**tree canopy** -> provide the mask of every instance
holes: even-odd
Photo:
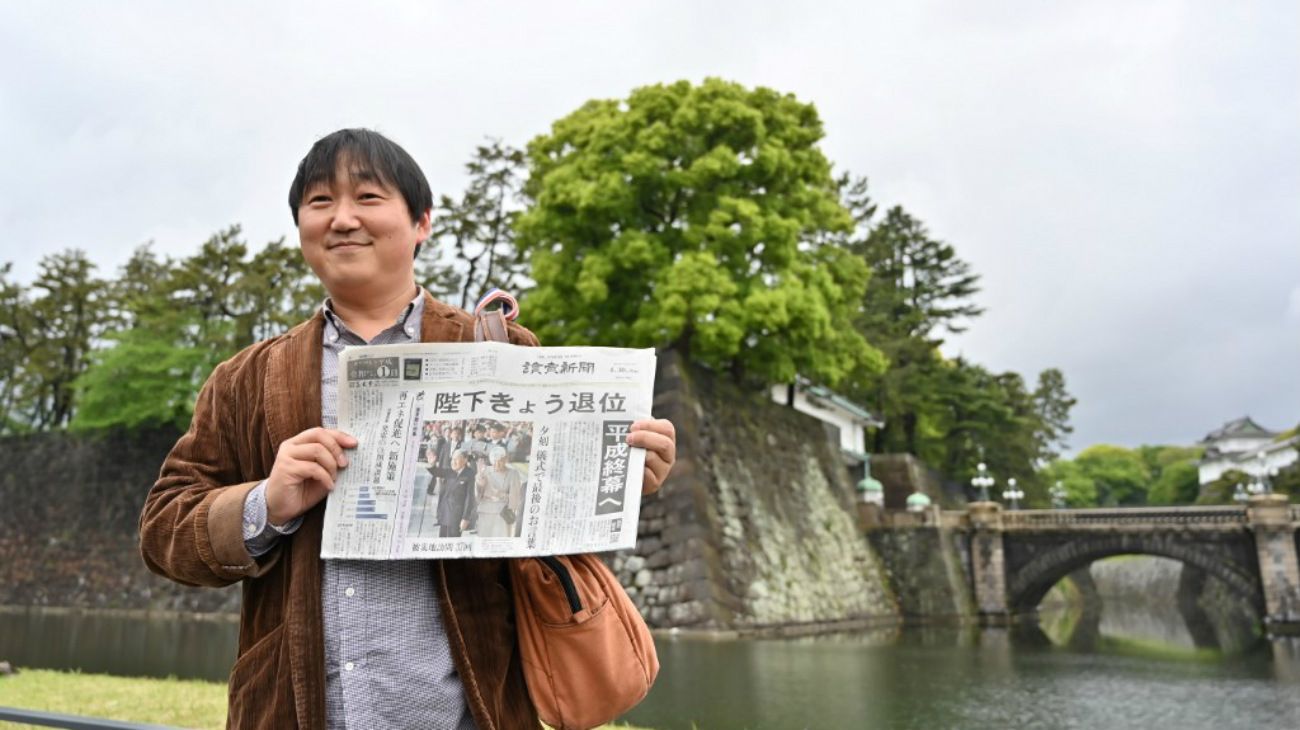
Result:
[[[697,362],[767,382],[792,382],[797,374],[834,384],[857,371],[881,372],[885,361],[852,324],[870,277],[864,262],[833,243],[834,236],[851,228],[852,219],[840,203],[830,164],[818,146],[824,132],[815,108],[789,95],[709,78],[697,86],[686,81],[637,88],[626,100],[591,100],[528,144],[530,175],[524,190],[532,203],[518,221],[518,244],[529,256],[535,288],[527,294],[528,317],[545,343],[675,347]]]

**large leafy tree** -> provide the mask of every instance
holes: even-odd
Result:
[[[709,78],[697,86],[688,82],[640,87],[625,100],[594,100],[559,121],[528,145],[530,175],[525,190],[533,205],[517,221],[519,247],[529,255],[536,287],[528,293],[525,315],[545,343],[675,347],[695,361],[767,382],[791,382],[797,373],[832,384],[858,370],[880,371],[884,360],[853,325],[869,276],[865,263],[836,244],[835,236],[853,225],[841,203],[829,163],[817,145],[824,133],[815,108],[786,94]]]

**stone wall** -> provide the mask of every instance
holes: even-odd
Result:
[[[652,626],[743,630],[804,624],[819,624],[897,616],[897,609],[878,558],[857,527],[853,487],[837,446],[819,421],[698,370],[685,368],[675,353],[661,353],[655,414],[672,419],[678,428],[678,464],[661,493],[643,501],[637,549],[613,556],[609,561]]]
[[[178,436],[174,431],[82,437],[56,433],[0,439],[0,605],[55,606],[213,611],[238,610],[239,588],[218,590],[183,587],[148,572],[139,556],[136,538],[138,519],[146,493],[155,480],[164,457]]]
[[[933,526],[918,527],[873,530],[869,534],[871,543],[882,559],[887,570],[891,587],[896,595],[902,616],[914,619],[973,618],[976,614],[970,585],[967,536],[954,530]]]
[[[661,494],[643,500],[638,549],[609,557],[612,565],[653,626],[722,629],[754,629],[897,616],[897,610],[880,563],[858,527],[850,480],[833,437],[818,420],[683,368],[675,355],[664,353],[657,383],[656,414],[673,419],[679,430],[679,463]],[[55,433],[0,441],[0,604],[219,611],[238,610],[239,589],[187,589],[148,573],[137,553],[137,519],[146,493],[177,433],[155,433],[90,439]]]

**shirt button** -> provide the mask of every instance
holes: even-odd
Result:
[[[345,590],[345,596],[351,597],[355,595],[355,587],[347,587]]]
[[[355,664],[350,661],[345,663],[344,667],[346,671],[351,671],[355,669]]]

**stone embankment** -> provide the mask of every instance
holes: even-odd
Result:
[[[855,512],[854,491],[834,437],[817,420],[697,370],[686,369],[672,353],[661,355],[657,386],[656,414],[672,419],[678,428],[679,462],[662,493],[643,502],[637,549],[612,556],[610,563],[653,627],[745,630],[891,619],[898,613],[877,553],[862,536]]]
[[[157,477],[160,464],[179,434],[171,431],[80,437],[55,432],[0,440],[0,605],[198,611],[238,611],[239,587],[218,590],[183,587],[148,572],[138,554],[136,535],[139,515],[145,496]]]
[[[853,489],[835,439],[817,420],[686,366],[672,352],[661,355],[655,414],[673,419],[679,432],[679,464],[661,493],[643,501],[638,548],[608,559],[653,626],[722,630],[753,630],[777,627],[812,627],[895,618],[898,612],[881,563],[857,525]],[[147,572],[137,552],[136,533],[140,507],[176,432],[87,438],[52,433],[0,441],[0,605],[229,612],[239,609],[239,587],[220,590],[185,588]]]

